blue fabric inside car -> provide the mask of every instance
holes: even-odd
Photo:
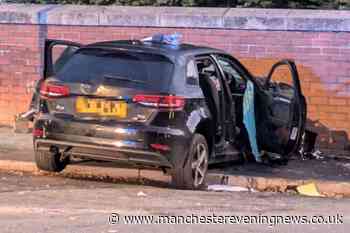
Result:
[[[255,112],[255,108],[254,97],[255,95],[253,82],[249,81],[248,80],[247,85],[243,99],[243,122],[248,133],[249,140],[252,153],[254,155],[255,159],[257,162],[261,162],[261,155],[258,148],[257,141],[256,125]]]

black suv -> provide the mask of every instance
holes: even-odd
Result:
[[[253,152],[278,154],[285,158],[298,149],[304,129],[306,114],[306,103],[301,91],[297,70],[293,62],[286,60],[276,64],[266,78],[254,78],[241,63],[230,55],[220,50],[186,44],[174,45],[156,42],[146,42],[134,40],[102,42],[86,45],[65,41],[47,40],[45,46],[45,55],[44,76],[39,82],[31,104],[32,112],[35,112],[33,132],[36,164],[42,170],[60,172],[73,160],[115,161],[138,167],[158,168],[170,173],[175,187],[189,189],[199,189],[204,187],[209,164],[234,160],[243,155],[254,154],[257,160],[259,155]],[[271,81],[275,70],[281,66],[288,67],[292,76],[289,84]]]

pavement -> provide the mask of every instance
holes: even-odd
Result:
[[[314,183],[323,196],[332,197],[350,197],[350,155],[344,151],[339,152],[327,151],[324,155],[322,159],[304,160],[297,157],[291,159],[287,166],[275,166],[273,167],[254,163],[244,164],[225,164],[221,166],[215,166],[210,171],[209,184],[220,184],[234,186],[239,186],[260,191],[291,192],[295,192],[297,187],[303,184]],[[17,171],[22,171],[29,172],[36,175],[45,173],[39,172],[33,162],[34,158],[33,150],[32,139],[31,134],[22,134],[14,133],[10,128],[0,127],[0,170]],[[67,177],[90,177],[90,179],[98,180],[102,177],[109,179],[120,180],[127,179],[133,182],[141,179],[145,182],[152,183],[162,183],[166,186],[170,179],[160,171],[153,171],[121,168],[112,163],[89,163],[85,165],[78,164],[76,165],[70,165],[61,175]]]
[[[24,172],[0,172],[0,218],[1,232],[8,233],[22,232],[49,233],[64,233],[69,232],[80,233],[93,232],[108,233],[131,232],[199,232],[203,233],[230,232],[258,232],[262,233],[283,232],[327,233],[331,232],[346,233],[350,225],[350,207],[348,199],[320,198],[299,197],[290,193],[254,192],[213,192],[176,190],[156,185],[148,185],[109,181],[94,181],[86,179],[69,179],[58,176],[33,176]],[[227,216],[236,219],[229,224],[146,224],[144,219],[142,224],[128,224],[126,219],[135,219],[135,216],[151,217],[153,222],[159,216],[177,217],[201,216],[209,220],[213,216]],[[241,219],[247,218],[253,219],[258,216],[268,219],[262,224],[235,224]],[[281,218],[307,218],[307,223],[287,223],[283,224],[276,219]],[[309,224],[309,220],[315,218],[321,223],[315,224]],[[117,213],[120,221],[115,225],[113,220]],[[338,222],[333,222],[332,218],[338,218]]]

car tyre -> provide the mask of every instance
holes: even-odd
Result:
[[[60,172],[65,169],[65,168],[69,162],[69,159],[67,158],[62,161],[60,158],[61,157],[60,154],[47,151],[35,151],[35,159],[37,167],[41,170],[52,172]]]
[[[209,152],[208,145],[205,137],[199,134],[195,134],[192,139],[190,147],[188,151],[187,157],[184,166],[182,162],[175,165],[172,176],[172,183],[175,188],[180,189],[201,190],[206,188],[206,181],[208,168]]]

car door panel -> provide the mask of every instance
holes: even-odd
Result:
[[[73,55],[76,50],[82,46],[81,44],[75,42],[60,40],[47,40],[45,41],[44,62],[44,74],[43,72],[44,79],[53,75],[57,72],[59,68],[61,68],[68,59]],[[55,54],[55,50],[57,48],[58,52],[59,53]],[[58,47],[63,47],[61,48]]]
[[[29,110],[30,114],[25,115],[28,120],[33,120],[33,115],[39,110],[40,100],[40,95],[39,93],[42,82],[47,78],[54,75],[65,63],[74,53],[76,50],[82,46],[81,44],[69,41],[57,40],[46,40],[44,50],[44,61],[43,74],[41,78],[36,82],[33,95],[30,103]],[[62,48],[57,50],[62,53],[54,54],[53,52],[56,47],[61,46]]]
[[[266,80],[262,91],[257,94],[258,110],[257,108],[259,122],[257,127],[258,129],[258,140],[260,148],[267,151],[284,155],[288,155],[295,151],[299,145],[301,136],[304,130],[306,117],[306,105],[302,93],[297,69],[293,61],[283,60],[273,66]],[[276,70],[282,66],[287,66],[292,76],[292,85],[285,83],[273,83],[271,79]]]

